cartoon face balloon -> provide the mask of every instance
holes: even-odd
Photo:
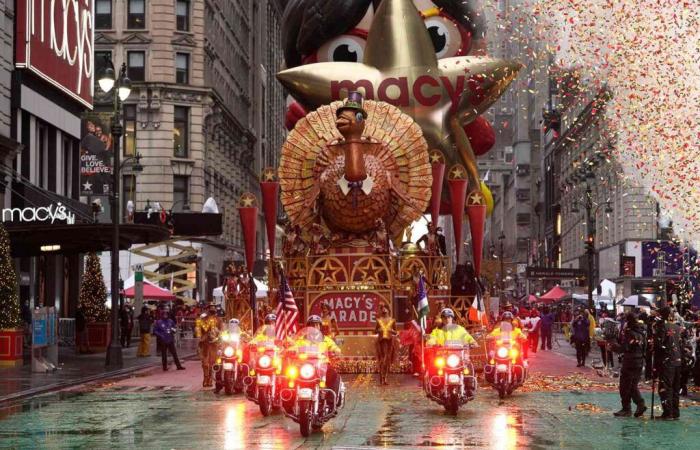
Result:
[[[366,98],[380,100],[398,107],[418,122],[431,148],[441,149],[454,162],[456,154],[467,168],[472,189],[479,190],[477,168],[472,138],[467,133],[476,131],[468,128],[505,91],[521,66],[515,62],[475,56],[457,56],[438,58],[438,54],[451,49],[456,53],[464,52],[473,31],[477,29],[468,17],[479,17],[472,13],[463,0],[385,0],[373,2],[366,0],[367,10],[362,8],[363,1],[342,0],[333,4],[334,8],[324,10],[327,0],[294,0],[288,6],[284,25],[290,33],[283,35],[287,60],[294,64],[300,59],[308,64],[289,68],[277,74],[277,78],[303,107],[290,105],[290,113],[295,109],[303,116],[304,112],[343,98],[351,91],[362,91]],[[362,61],[336,61],[310,62],[321,57],[334,58],[353,54],[361,48],[358,40],[350,42],[351,35],[346,32],[338,40],[336,35],[346,29],[329,16],[337,15],[339,10],[349,16],[365,19],[369,11],[373,13],[371,24],[364,47]],[[464,26],[471,26],[459,43],[451,44],[447,24],[451,19],[444,13],[452,10],[454,15],[464,13]],[[426,20],[440,20],[441,27],[426,28]],[[294,8],[306,3],[307,8],[294,17]],[[315,47],[321,40],[334,45],[325,49]],[[459,31],[460,23],[454,21],[455,30]],[[356,39],[362,33],[355,31]],[[433,5],[444,3],[441,8]]]
[[[382,0],[289,0],[284,16],[282,30],[286,64],[288,68],[322,62],[362,62],[365,55],[368,34]],[[429,34],[437,59],[471,55],[486,55],[486,47],[484,15],[480,7],[480,0],[412,0]],[[476,155],[485,154],[495,143],[495,135],[491,126],[485,119],[479,117],[464,128]],[[296,102],[290,102],[286,119],[287,128],[292,129],[296,122],[308,112]]]

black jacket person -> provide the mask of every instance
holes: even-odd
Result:
[[[638,320],[634,313],[628,313],[625,318],[625,326],[620,334],[618,342],[612,343],[613,351],[623,354],[622,365],[619,381],[619,391],[622,405],[622,409],[613,415],[619,417],[627,417],[631,415],[631,404],[633,400],[636,406],[635,417],[641,417],[647,409],[638,387],[644,365],[646,349],[646,325]]]
[[[682,358],[681,327],[672,321],[671,307],[665,307],[660,310],[661,320],[656,323],[654,329],[654,368],[659,377],[659,395],[661,399],[663,414],[658,418],[667,420],[679,418],[679,396],[682,365]]]

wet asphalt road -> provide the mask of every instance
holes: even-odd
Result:
[[[194,383],[175,378],[180,384],[163,384],[159,374],[89,389],[84,388],[45,396],[8,406],[0,406],[0,448],[63,448],[224,449],[410,448],[571,449],[649,449],[672,445],[674,449],[696,449],[700,428],[700,407],[683,408],[681,421],[660,423],[636,419],[616,419],[610,414],[620,406],[615,393],[518,393],[501,403],[494,391],[482,386],[476,401],[465,406],[456,417],[447,416],[440,406],[424,398],[413,377],[394,375],[391,387],[375,387],[376,378],[372,375],[351,376],[346,379],[349,393],[346,408],[320,432],[306,439],[299,435],[297,424],[278,413],[267,418],[261,416],[256,405],[239,396],[228,397],[199,389]],[[595,405],[594,410],[576,407],[585,402]],[[195,370],[187,371],[194,380]]]

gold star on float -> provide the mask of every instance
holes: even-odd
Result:
[[[247,192],[242,194],[239,200],[238,205],[240,207],[256,207],[257,205],[257,199],[254,194],[250,193],[251,192]]]
[[[485,199],[482,193],[478,192],[472,192],[468,197],[467,202],[467,206],[478,205],[485,205]]]
[[[337,274],[342,271],[341,267],[338,267],[334,260],[330,258],[324,258],[322,266],[315,269],[318,274],[320,274],[320,278],[319,284],[324,284],[329,283],[333,284],[338,282]]]
[[[430,163],[433,164],[441,164],[445,162],[445,159],[443,153],[438,150],[432,150],[429,157],[430,159]]]
[[[462,165],[458,164],[455,164],[450,170],[448,177],[451,180],[462,180],[464,179],[466,174],[465,175],[466,170],[465,169]]]
[[[262,172],[261,177],[261,181],[264,182],[271,182],[278,181],[277,176],[277,171],[272,167],[266,167]]]
[[[419,123],[430,146],[441,149],[454,163],[460,160],[467,168],[472,191],[479,189],[476,159],[463,128],[494,103],[515,77],[521,65],[515,62],[484,57],[455,57],[438,60],[427,28],[411,0],[383,0],[377,10],[369,32],[363,63],[330,62],[305,65],[285,70],[276,75],[279,80],[309,111],[345,97],[348,91],[358,90],[364,93],[365,98],[383,101],[397,106]],[[458,148],[458,156],[453,154],[453,144]]]
[[[353,276],[353,281],[361,281],[367,283],[382,283],[386,280],[380,280],[380,274],[386,275],[386,271],[383,264],[374,258],[367,258],[356,266],[356,273],[362,276],[358,280]]]

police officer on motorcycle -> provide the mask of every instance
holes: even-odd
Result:
[[[326,383],[329,389],[333,390],[338,401],[340,404],[340,397],[339,395],[341,380],[340,376],[332,364],[328,364],[326,371]],[[328,336],[323,336],[323,351],[327,353],[336,354],[336,355],[341,353],[341,351],[337,344]],[[310,315],[307,320],[307,327],[311,327],[317,329],[320,333],[322,322],[321,317],[317,315]],[[308,345],[302,333],[300,333],[289,350],[294,350]]]
[[[427,346],[443,346],[446,341],[459,341],[469,346],[476,345],[476,341],[461,325],[454,323],[455,314],[451,308],[445,308],[441,311],[442,327],[433,329],[428,339]]]

